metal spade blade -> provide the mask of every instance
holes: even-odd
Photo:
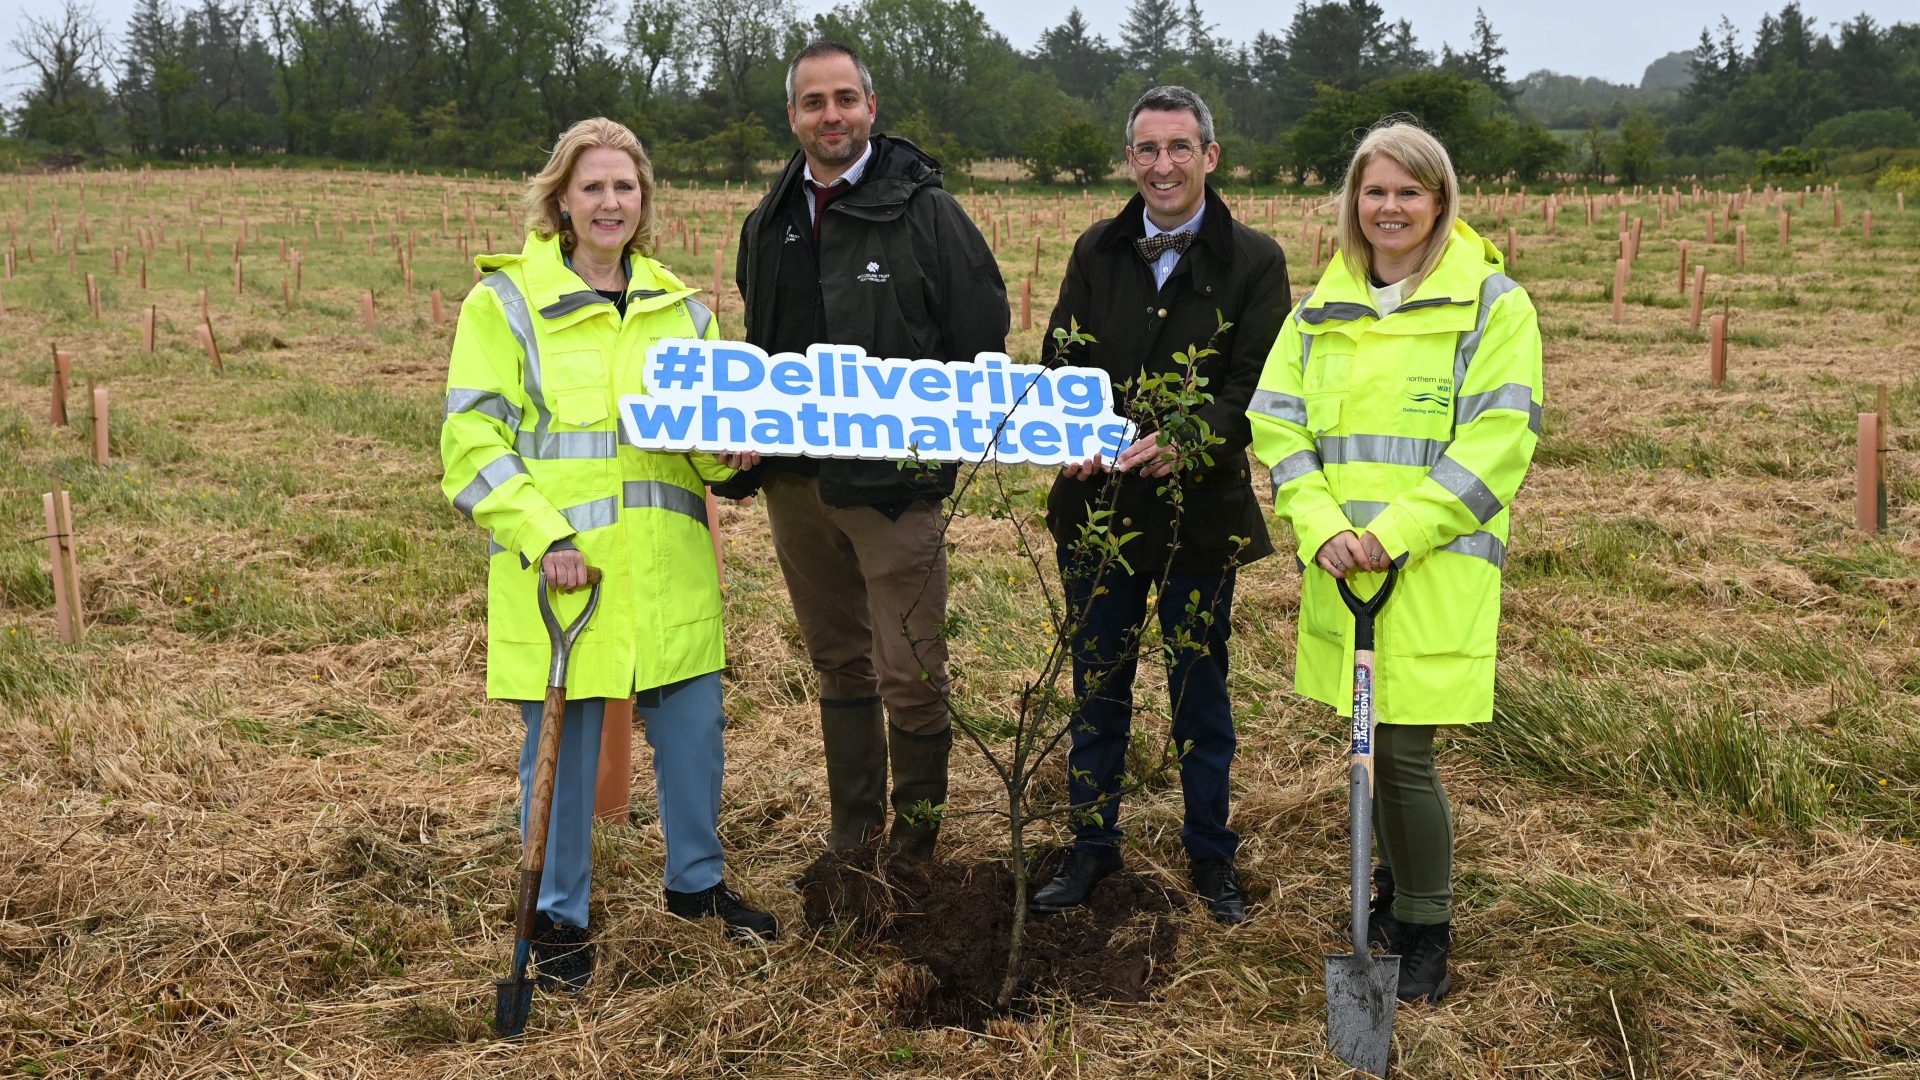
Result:
[[[1373,1077],[1385,1078],[1389,1064],[1399,970],[1399,956],[1372,957],[1364,952],[1359,955],[1341,954],[1324,956],[1330,1047],[1340,1060]]]

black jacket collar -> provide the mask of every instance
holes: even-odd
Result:
[[[935,159],[904,138],[876,134],[871,136],[873,153],[855,189],[836,201],[836,205],[882,208],[902,206],[916,189],[924,186],[943,187],[943,170]],[[790,197],[803,182],[806,162],[803,150],[796,150],[775,182],[771,200],[776,204]]]
[[[1196,239],[1221,261],[1231,261],[1233,246],[1232,226],[1233,219],[1227,205],[1208,183],[1204,196],[1205,211]],[[1104,233],[1095,244],[1098,248],[1110,248],[1131,244],[1145,236],[1144,197],[1137,192],[1117,216],[1107,223]]]

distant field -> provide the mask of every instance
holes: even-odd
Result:
[[[607,945],[593,989],[575,1002],[542,996],[524,1045],[494,1043],[486,1027],[509,948],[518,716],[483,699],[485,538],[439,495],[437,437],[451,314],[472,282],[469,252],[518,248],[506,181],[225,169],[5,178],[0,204],[19,262],[0,299],[0,938],[0,1071],[20,1075],[232,1076],[1341,1077],[1325,1048],[1321,966],[1346,889],[1341,725],[1290,690],[1298,574],[1283,554],[1240,577],[1233,678],[1242,736],[1235,809],[1255,917],[1229,932],[1187,907],[1178,966],[1146,1004],[1043,1002],[985,1032],[897,1028],[885,1019],[900,959],[804,924],[790,883],[822,847],[827,813],[810,671],[772,558],[762,506],[727,506],[730,763],[722,825],[733,882],[780,914],[784,940],[745,952],[660,910],[661,846],[642,752],[634,822],[596,835],[596,928]],[[1397,1075],[1409,1077],[1920,1077],[1920,437],[1920,209],[1847,193],[1837,229],[1821,196],[1793,197],[1794,243],[1777,243],[1772,195],[1752,196],[1746,269],[1690,196],[1670,219],[1650,194],[1624,200],[1645,231],[1621,324],[1610,320],[1617,212],[1565,202],[1548,237],[1536,195],[1521,207],[1489,189],[1467,217],[1499,244],[1518,226],[1517,276],[1539,304],[1547,349],[1546,435],[1514,513],[1497,722],[1442,744],[1459,830],[1457,992],[1442,1007],[1399,1012]],[[1000,708],[1042,658],[1037,583],[1005,521],[972,496],[954,530],[958,687],[976,712]],[[1034,359],[1073,236],[1126,197],[1120,182],[1105,191],[1013,195],[955,184],[998,248],[1015,306],[1031,280],[1034,329],[1017,330],[1011,351]],[[671,232],[663,257],[692,284],[714,285],[714,252],[760,192],[674,186],[662,205],[702,246]],[[72,492],[88,633],[79,647],[56,643],[40,495],[56,475]],[[1869,538],[1851,529],[1855,422],[1888,385],[1893,417],[1889,531]],[[1163,786],[1127,802],[1131,865],[1185,889],[1178,791]],[[48,424],[50,346],[73,353],[75,386],[110,390],[112,464],[91,465],[82,389],[68,430]],[[1286,247],[1297,298],[1316,278],[1314,232],[1297,199],[1231,191],[1234,207]],[[1690,331],[1675,264],[1680,240],[1708,270],[1706,306],[1731,315],[1729,382],[1707,385],[1705,331]],[[1006,845],[990,818],[961,817],[945,833],[951,858],[996,859]],[[992,775],[957,749],[956,808],[990,806]],[[1047,476],[1010,472],[1019,523],[1036,528]],[[730,241],[714,305],[726,330],[739,326]],[[226,364],[214,373],[195,337],[203,289]],[[284,304],[282,242],[300,251],[304,287]],[[158,310],[157,351],[140,347],[147,306]],[[101,283],[102,318],[87,310],[85,274]],[[445,292],[449,322],[430,321],[429,289]],[[376,294],[378,327],[361,327],[362,291]],[[412,249],[411,297],[394,246]]]

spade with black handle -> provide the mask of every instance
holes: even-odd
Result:
[[[1373,957],[1367,943],[1368,904],[1371,870],[1374,747],[1373,693],[1375,678],[1374,621],[1392,592],[1397,571],[1390,566],[1378,591],[1363,603],[1342,579],[1336,581],[1341,597],[1355,616],[1353,701],[1348,774],[1351,835],[1351,953],[1324,956],[1330,1047],[1343,1062],[1371,1076],[1385,1078],[1388,1069],[1400,963],[1398,955]]]

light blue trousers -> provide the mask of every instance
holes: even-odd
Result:
[[[705,890],[723,880],[723,858],[717,828],[724,764],[721,677],[717,671],[639,694],[635,702],[653,755],[658,810],[666,843],[664,885],[680,893]],[[591,830],[605,701],[598,698],[568,702],[565,713],[549,825],[549,835],[538,908],[558,924],[587,927],[591,876]],[[522,802],[520,821],[524,837],[543,711],[542,702],[519,702],[527,731],[519,762]]]

